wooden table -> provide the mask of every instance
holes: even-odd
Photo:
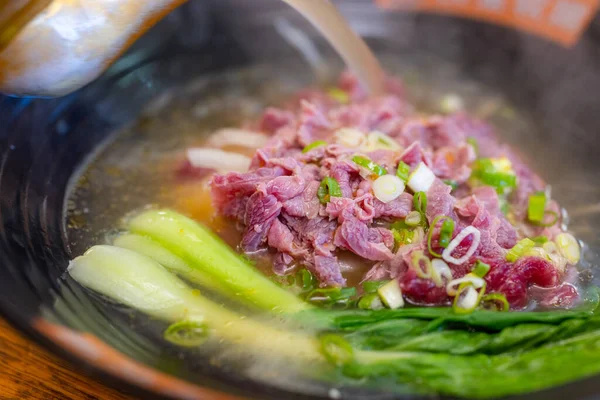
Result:
[[[0,400],[20,400],[35,399],[52,400],[75,399],[128,400],[134,399],[132,397],[99,383],[88,377],[75,372],[75,367],[69,363],[60,359],[26,338],[0,318]]]

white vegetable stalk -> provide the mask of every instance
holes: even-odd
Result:
[[[380,177],[376,179],[373,183],[372,187],[375,197],[381,201],[385,203],[389,203],[397,198],[403,193],[405,189],[405,185],[403,181],[395,175],[388,174]]]
[[[244,172],[248,170],[251,162],[250,158],[241,154],[230,152],[226,152],[220,149],[208,148],[191,148],[187,150],[187,157],[192,166],[198,168],[204,168],[215,169],[220,172]]]
[[[468,226],[461,231],[449,244],[447,248],[442,252],[442,257],[446,262],[451,263],[457,265],[462,264],[468,260],[474,254],[478,247],[480,243],[481,239],[481,232],[473,226]],[[464,255],[460,258],[456,258],[452,256],[452,254],[456,248],[460,245],[463,240],[469,236],[469,235],[473,235],[473,240],[470,247]]]
[[[452,272],[447,263],[440,259],[436,258],[432,260],[433,275],[432,276],[434,281],[438,287],[442,286],[443,284],[442,278],[444,278],[448,281],[452,281],[453,277]]]
[[[401,151],[402,147],[393,139],[384,133],[378,131],[374,131],[369,133],[366,140],[366,144],[362,148],[362,150],[368,152],[382,149],[386,150]]]
[[[561,233],[556,236],[555,241],[558,248],[559,253],[571,264],[576,264],[580,261],[581,253],[579,244],[574,236],[568,233]]]
[[[427,192],[434,182],[436,177],[430,168],[426,166],[422,161],[417,167],[411,174],[408,179],[407,186],[415,193],[420,191]]]
[[[452,297],[455,296],[460,285],[464,283],[469,283],[474,289],[478,289],[482,288],[485,284],[485,282],[482,278],[470,273],[461,278],[455,279],[449,282],[446,287],[447,294]]]
[[[241,349],[257,354],[269,351],[296,359],[319,361],[321,357],[316,340],[300,332],[294,332],[278,329],[267,324],[243,317],[202,296],[198,291],[192,289],[152,259],[127,249],[111,246],[101,245],[92,247],[82,256],[76,258],[69,264],[68,273],[80,284],[113,300],[138,310],[152,317],[169,322],[190,321],[205,321],[212,335],[229,343],[240,345]]]
[[[479,295],[477,291],[474,287],[470,286],[463,290],[465,290],[461,295],[456,304],[459,309],[468,310],[472,310],[478,305],[479,301]]]
[[[392,279],[391,281],[382,286],[378,289],[378,293],[382,302],[390,309],[395,309],[400,308],[404,306],[404,301],[402,293],[397,279]]]
[[[342,128],[335,131],[334,135],[336,142],[344,146],[351,148],[355,148],[363,146],[366,142],[366,135],[362,132],[356,129],[350,128]]]
[[[268,137],[264,134],[247,130],[232,128],[225,128],[217,131],[208,138],[207,145],[218,147],[222,147],[232,145],[250,148],[259,148],[264,146],[268,142]]]

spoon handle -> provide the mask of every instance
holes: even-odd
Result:
[[[353,31],[344,18],[329,0],[283,0],[299,12],[317,28],[342,57],[347,65],[356,75],[371,95],[380,95],[383,91],[384,72],[378,61],[365,42]]]

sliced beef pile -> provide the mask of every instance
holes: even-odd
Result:
[[[274,272],[284,275],[298,266],[304,266],[315,274],[323,286],[342,286],[346,284],[338,258],[339,251],[349,251],[359,256],[373,266],[364,279],[398,278],[406,299],[417,304],[448,304],[451,300],[443,286],[419,277],[409,266],[413,252],[422,251],[428,255],[427,232],[419,242],[397,247],[389,224],[404,219],[413,209],[413,193],[409,189],[390,202],[382,202],[374,195],[372,175],[351,159],[359,153],[395,176],[400,160],[414,170],[421,162],[430,168],[437,178],[426,192],[428,203],[425,215],[430,225],[437,216],[449,216],[455,223],[453,238],[469,225],[480,232],[480,242],[472,256],[460,265],[449,264],[454,279],[462,277],[470,271],[477,260],[490,264],[492,269],[486,278],[488,289],[504,293],[514,308],[526,305],[528,289],[532,286],[559,288],[564,276],[550,261],[537,257],[524,257],[513,263],[506,262],[506,254],[522,237],[545,234],[551,237],[560,232],[558,221],[550,227],[533,227],[523,224],[529,195],[544,188],[545,184],[508,148],[497,143],[490,126],[462,114],[424,118],[413,114],[413,109],[403,97],[401,84],[389,79],[389,94],[379,97],[367,97],[351,75],[343,74],[338,87],[348,95],[348,102],[335,101],[324,92],[308,91],[302,94],[293,105],[286,109],[268,108],[254,128],[272,136],[267,145],[255,152],[249,172],[215,175],[210,183],[213,199],[219,213],[236,221],[243,231],[240,249],[247,254],[268,250],[275,253]],[[519,184],[508,197],[501,199],[493,187],[468,184],[476,157],[503,157],[511,161]],[[333,178],[339,186],[341,197],[332,196],[325,201],[318,196],[321,183],[325,177]],[[467,236],[454,251],[459,258],[470,247],[472,238]],[[438,242],[439,227],[433,226],[431,249],[441,252]],[[501,202],[509,202],[511,222],[503,212]],[[467,138],[473,138],[478,144],[477,153]],[[553,202],[549,205],[558,211],[558,206]]]

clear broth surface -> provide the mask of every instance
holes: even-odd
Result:
[[[208,192],[200,181],[175,179],[175,170],[185,158],[185,149],[192,146],[201,146],[212,132],[225,127],[237,127],[248,121],[258,117],[266,106],[278,104],[310,82],[305,73],[274,72],[272,68],[264,66],[200,78],[184,87],[172,90],[151,101],[146,110],[135,123],[115,133],[105,145],[100,147],[74,178],[66,206],[69,242],[74,255],[79,255],[92,245],[107,242],[123,227],[124,218],[136,211],[148,207],[172,208],[209,226],[233,247],[237,246],[240,235],[235,225],[214,216]],[[462,99],[465,111],[485,119],[494,125],[501,140],[521,149],[525,158],[535,153],[539,138],[534,123],[495,90],[468,79],[452,66],[432,57],[413,58],[408,65],[400,63],[392,57],[383,59],[390,73],[404,79],[409,99],[419,111],[427,113],[441,113],[441,98],[449,94],[457,95]],[[276,365],[265,359],[261,367],[244,371],[253,379],[272,382],[273,375],[281,376]],[[281,378],[276,385],[306,392],[309,382]],[[351,281],[356,281],[364,271],[363,265],[344,272]],[[270,273],[270,266],[268,262],[259,265],[266,273]],[[182,353],[184,357],[198,357],[193,353]]]

